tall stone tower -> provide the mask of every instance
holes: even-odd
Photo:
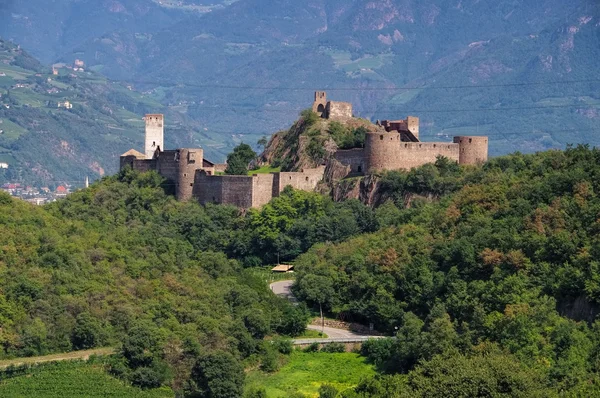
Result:
[[[164,115],[160,114],[147,114],[145,117],[145,155],[146,159],[152,159],[157,148],[164,150]]]

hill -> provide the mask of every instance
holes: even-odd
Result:
[[[87,175],[92,179],[117,172],[118,156],[132,147],[140,147],[143,139],[143,114],[166,110],[169,134],[167,138],[169,145],[176,146],[189,141],[191,133],[189,122],[184,128],[185,117],[177,113],[170,113],[152,97],[130,90],[127,85],[108,81],[105,77],[93,72],[77,70],[64,65],[56,69],[58,74],[54,75],[51,68],[44,66],[17,45],[0,40],[0,161],[9,164],[9,169],[0,171],[0,182],[15,180],[30,184],[54,186],[65,183],[80,186]],[[66,108],[65,102],[71,103]]]

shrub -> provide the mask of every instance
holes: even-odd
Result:
[[[315,343],[317,342],[311,344],[304,349],[304,352],[318,352],[319,350],[319,343]]]
[[[341,343],[333,342],[323,346],[321,349],[322,352],[335,353],[341,353],[345,352],[345,345]]]
[[[319,389],[319,398],[334,398],[338,395],[338,391],[334,386],[327,384],[323,384]]]

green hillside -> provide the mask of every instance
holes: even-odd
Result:
[[[9,164],[9,169],[0,172],[0,182],[15,180],[31,184],[56,186],[65,182],[80,187],[86,175],[93,179],[116,172],[118,167],[118,156],[130,148],[138,148],[142,146],[144,125],[142,117],[145,113],[160,112],[166,109],[152,97],[129,89],[126,84],[112,83],[102,76],[93,72],[57,67],[58,75],[54,75],[51,68],[43,66],[19,47],[9,42],[0,41],[0,158]],[[182,116],[169,117],[167,112],[169,135],[166,142],[174,146],[189,139],[189,127],[181,127]],[[66,100],[73,106],[69,109],[64,106]]]

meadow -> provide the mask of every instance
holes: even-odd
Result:
[[[319,386],[326,383],[334,386],[340,391],[355,387],[361,379],[370,377],[375,374],[374,368],[365,362],[365,358],[355,353],[331,353],[315,352],[311,353],[295,351],[287,358],[288,362],[277,372],[271,374],[256,370],[248,373],[246,380],[246,388],[264,387],[268,398],[284,398],[294,392],[299,392],[309,397],[318,397]]]

